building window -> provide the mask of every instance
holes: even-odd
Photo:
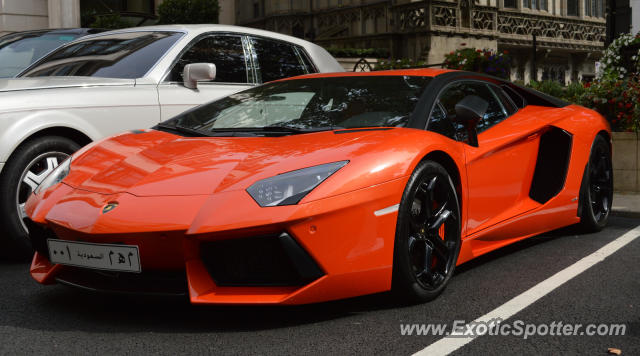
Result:
[[[507,8],[517,8],[516,1],[517,0],[504,0],[504,7]]]
[[[567,15],[572,16],[578,16],[578,0],[567,0]]]
[[[592,1],[595,1],[593,0],[585,0],[585,16],[593,16],[592,11]]]
[[[547,10],[547,1],[549,0],[523,0],[523,7],[536,10]],[[506,4],[506,0],[505,0],[505,4]]]
[[[603,8],[603,0],[585,0],[585,16],[600,17],[604,17]]]
[[[598,0],[597,3],[597,16],[603,18],[605,17],[605,5],[604,1],[606,0]]]

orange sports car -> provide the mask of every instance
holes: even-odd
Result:
[[[195,108],[150,129],[127,132],[90,145],[73,155],[50,174],[27,202],[28,226],[35,253],[30,272],[34,279],[43,284],[59,283],[94,290],[142,293],[188,294],[193,304],[304,304],[391,290],[406,301],[431,301],[445,288],[457,265],[505,245],[547,231],[578,223],[588,230],[600,230],[607,222],[612,200],[611,132],[605,119],[598,113],[495,78],[467,72],[426,69],[407,70],[309,75],[268,83]]]

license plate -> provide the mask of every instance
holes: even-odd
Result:
[[[109,244],[101,244],[60,240],[52,239],[47,239],[51,263],[105,270],[132,272],[141,272],[138,246]]]

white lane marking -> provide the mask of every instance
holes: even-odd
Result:
[[[375,211],[374,214],[376,216],[380,216],[384,215],[398,211],[399,207],[399,204],[395,204],[395,205]]]
[[[499,318],[504,321],[527,307],[573,278],[600,262],[634,240],[640,237],[640,225],[631,230],[589,255],[583,258],[572,265],[562,270],[545,280],[474,321],[487,323],[494,319]],[[473,336],[465,337],[457,336],[455,337],[446,337],[435,342],[428,346],[424,349],[414,354],[419,356],[426,355],[447,355],[455,351],[473,340]]]

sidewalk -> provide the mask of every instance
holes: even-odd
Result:
[[[632,194],[614,193],[613,199],[612,210],[612,214],[618,216],[622,216],[636,218],[640,218],[640,194]]]

